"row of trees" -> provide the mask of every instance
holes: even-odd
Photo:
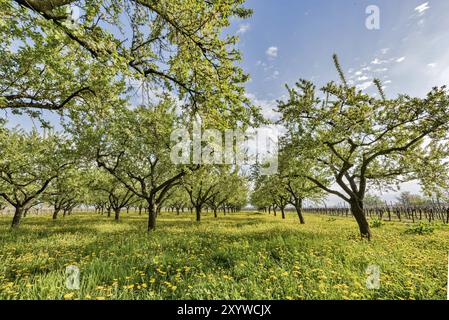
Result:
[[[358,224],[362,237],[371,239],[371,230],[364,210],[366,197],[370,188],[383,188],[390,189],[402,182],[419,180],[427,192],[440,192],[446,189],[447,173],[449,102],[449,95],[446,87],[434,88],[423,99],[402,95],[392,99],[386,97],[380,81],[375,78],[374,83],[378,90],[377,94],[369,95],[348,84],[336,55],[333,59],[340,78],[340,83],[330,82],[318,92],[314,84],[306,80],[301,80],[292,88],[287,85],[288,97],[285,101],[279,101],[277,109],[281,116],[279,123],[285,127],[287,131],[280,146],[281,160],[284,154],[288,155],[287,171],[280,170],[279,174],[281,189],[264,205],[260,201],[261,196],[256,196],[254,203],[259,206],[276,205],[281,208],[289,199],[286,186],[292,177],[302,182],[301,190],[307,198],[309,189],[308,183],[326,192],[337,196],[347,203]],[[263,188],[270,190],[273,181],[269,179],[256,189],[263,194]],[[269,190],[264,194],[271,194]]]
[[[224,33],[232,18],[247,18],[252,12],[243,6],[243,0],[188,1],[180,0],[111,0],[105,1],[53,0],[0,0],[0,51],[2,58],[0,69],[0,110],[38,118],[44,127],[48,127],[43,110],[49,110],[61,115],[64,133],[41,135],[0,126],[0,197],[16,209],[12,226],[17,226],[23,213],[38,201],[45,201],[60,210],[70,210],[85,188],[107,195],[108,206],[118,214],[120,208],[136,201],[149,212],[148,230],[155,229],[157,213],[168,203],[179,208],[186,198],[193,205],[198,221],[205,206],[217,211],[222,206],[237,208],[245,204],[247,185],[238,166],[175,165],[171,160],[171,132],[179,126],[188,127],[193,119],[201,118],[203,128],[228,129],[244,128],[266,122],[244,94],[244,84],[248,77],[237,64],[241,57],[236,47],[238,38]],[[303,199],[318,200],[326,194],[336,195],[346,202],[358,224],[361,236],[370,239],[371,233],[365,212],[366,196],[371,188],[392,188],[403,181],[420,180],[426,191],[441,194],[446,190],[448,145],[449,95],[446,87],[434,88],[423,98],[402,95],[389,99],[383,91],[381,80],[374,80],[378,93],[367,94],[348,84],[337,57],[333,56],[340,83],[330,82],[319,91],[311,81],[301,80],[292,87],[287,86],[287,98],[278,102],[279,124],[286,129],[279,146],[279,173],[265,178],[254,167],[252,203],[261,208],[294,206],[301,223],[305,222],[302,213]],[[136,95],[136,83],[143,89],[143,95]],[[70,10],[79,12],[75,18]],[[183,201],[175,200],[180,193]]]
[[[3,199],[2,207],[7,204],[15,208],[12,227],[18,227],[22,217],[30,208],[43,205],[53,207],[53,219],[56,219],[61,211],[65,214],[82,205],[115,214],[115,219],[119,220],[121,211],[125,208],[145,209],[149,214],[148,230],[153,230],[156,226],[156,217],[162,208],[175,208],[179,212],[187,208],[195,209],[197,222],[201,220],[201,212],[205,207],[212,209],[216,217],[219,210],[236,210],[247,204],[248,184],[246,179],[240,175],[235,167],[187,167],[177,168],[169,163],[169,159],[163,157],[170,149],[163,138],[139,129],[141,136],[133,135],[135,143],[111,144],[106,142],[114,140],[80,140],[88,137],[83,134],[89,131],[88,139],[94,139],[90,134],[95,133],[95,137],[106,139],[116,129],[108,126],[113,131],[107,132],[100,130],[84,130],[77,143],[72,139],[53,133],[39,135],[36,131],[26,132],[22,130],[1,128],[0,146],[3,152],[0,157],[0,195]],[[151,117],[159,111],[140,108],[131,112]],[[162,154],[156,153],[159,144]],[[130,122],[130,129],[136,123]],[[122,117],[122,130],[125,123]],[[152,130],[153,126],[144,126]]]

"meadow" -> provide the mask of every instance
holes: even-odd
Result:
[[[98,300],[121,299],[446,299],[447,269],[449,241],[449,227],[441,224],[433,224],[433,232],[419,234],[407,232],[411,227],[406,223],[388,222],[373,228],[373,241],[361,240],[354,219],[306,214],[306,225],[300,225],[294,213],[288,213],[286,220],[266,214],[243,212],[214,218],[212,214],[205,214],[201,223],[194,222],[194,215],[166,213],[159,215],[157,230],[149,233],[146,230],[147,216],[134,213],[123,214],[120,222],[94,213],[78,213],[53,221],[50,216],[27,216],[18,230],[10,230],[11,216],[0,217],[0,299],[91,299]],[[80,290],[66,289],[66,268],[69,264],[80,268]],[[378,265],[381,271],[380,288],[372,291],[366,287],[368,265]]]

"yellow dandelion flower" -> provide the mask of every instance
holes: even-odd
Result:
[[[64,299],[67,300],[72,299],[72,298],[74,295],[74,293],[69,293],[64,295]]]

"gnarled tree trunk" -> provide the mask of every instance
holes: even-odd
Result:
[[[296,199],[295,202],[295,208],[299,219],[301,224],[305,224],[305,220],[302,211],[302,199]]]
[[[201,218],[201,206],[197,206],[195,207],[196,217],[196,221],[199,222],[200,222]]]
[[[357,222],[359,227],[360,233],[362,238],[365,238],[369,240],[371,239],[371,234],[370,227],[365,215],[363,208],[363,200],[357,199],[351,199],[350,202],[351,211]]]
[[[148,208],[149,215],[148,226],[148,231],[154,231],[156,228],[156,221],[157,213],[153,205],[150,204]]]
[[[17,228],[19,225],[22,217],[23,211],[23,207],[19,206],[16,206],[15,209],[15,211],[11,227],[13,228]]]

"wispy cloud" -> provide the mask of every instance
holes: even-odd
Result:
[[[274,46],[269,47],[266,51],[266,55],[271,58],[276,58],[278,55],[278,47]]]
[[[407,57],[401,57],[395,60],[397,61],[395,62],[399,63],[403,62],[406,58]]]
[[[373,85],[373,82],[369,81],[368,81],[357,85],[356,88],[358,90],[365,90],[367,89]]]
[[[371,64],[375,65],[379,65],[389,62],[386,60],[380,60],[379,58],[375,58],[372,62],[371,60]]]
[[[250,28],[250,24],[241,24],[239,27],[238,32],[237,30],[237,34],[243,34],[247,32],[247,30],[248,32]]]
[[[425,13],[429,8],[430,10],[429,2],[426,2],[418,6],[414,9],[419,15],[421,15],[425,14]]]

